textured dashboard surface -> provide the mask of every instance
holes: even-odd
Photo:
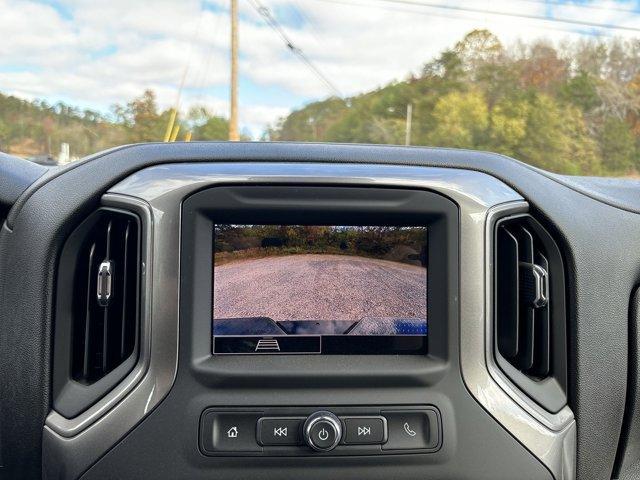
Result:
[[[31,162],[26,162],[19,158],[4,154],[0,152],[0,219],[3,219],[5,214],[26,188],[47,171],[47,168]]]
[[[551,178],[555,178],[559,181],[585,194],[614,206],[637,213],[640,212],[640,180],[636,179],[620,178],[592,177],[550,175]]]
[[[589,180],[578,181],[540,172],[519,162],[495,154],[457,150],[321,144],[208,143],[173,143],[123,147],[99,154],[41,177],[17,200],[0,235],[0,287],[3,297],[0,308],[3,327],[0,331],[0,382],[3,386],[0,431],[6,471],[31,476],[39,475],[41,460],[40,446],[44,419],[49,409],[51,316],[55,266],[62,242],[79,220],[96,206],[101,195],[112,185],[138,169],[160,163],[214,161],[356,162],[465,168],[485,172],[504,181],[527,199],[563,244],[569,276],[570,338],[570,401],[578,422],[578,479],[611,478],[624,410],[627,381],[629,298],[640,277],[640,218],[635,212],[639,208],[632,195],[616,193]]]

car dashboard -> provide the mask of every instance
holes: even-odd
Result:
[[[498,155],[474,151],[376,146],[269,143],[175,143],[125,146],[40,174],[14,196],[0,234],[0,385],[0,473],[12,478],[377,478],[571,479],[636,478],[640,456],[640,428],[637,423],[637,335],[640,270],[640,183],[561,177]]]

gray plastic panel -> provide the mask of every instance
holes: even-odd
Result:
[[[462,286],[467,295],[462,295],[464,312],[483,311],[484,295],[478,285],[484,283],[484,220],[489,205],[516,200],[520,197],[490,178],[477,173],[449,170],[410,168],[405,167],[253,164],[201,165],[183,165],[186,174],[182,177],[180,165],[158,169],[157,180],[140,189],[153,206],[155,223],[168,222],[175,225],[181,198],[207,185],[237,183],[270,183],[277,177],[278,183],[327,183],[350,185],[396,186],[433,189],[454,199],[461,207],[462,223],[463,279]],[[503,430],[495,428],[495,423],[470,396],[454,367],[432,393],[441,400],[435,403],[443,412],[445,434],[452,440],[464,438],[465,448],[456,448],[456,441],[448,444],[437,454],[446,458],[455,454],[458,461],[449,463],[449,467],[430,467],[428,471],[445,478],[447,474],[457,478],[499,478],[503,474],[505,479],[526,471],[528,454]],[[117,457],[119,451],[130,455],[143,440],[147,428],[164,428],[175,433],[174,438],[184,435],[179,442],[188,450],[175,453],[183,458],[172,458],[171,463],[177,465],[181,462],[185,472],[197,477],[199,470],[190,470],[190,459],[189,420],[214,402],[220,405],[242,405],[260,405],[277,402],[281,404],[316,404],[323,400],[332,399],[328,404],[366,403],[373,393],[364,389],[350,390],[328,388],[310,392],[287,389],[281,393],[256,390],[204,389],[189,374],[178,374],[176,385],[155,412],[127,437],[123,444],[108,454],[108,458]],[[492,409],[500,405],[497,412],[513,433],[531,443],[531,447],[540,451],[540,457],[553,463],[548,467],[553,469],[567,467],[547,456],[550,452],[571,462],[573,443],[563,443],[572,438],[571,415],[546,421],[560,431],[555,433],[523,413],[532,406],[514,401],[491,378],[485,367],[482,384],[485,406]],[[406,402],[421,403],[428,389],[408,387],[375,392],[378,401],[383,404],[395,404],[400,397]],[[485,464],[478,469],[478,455],[492,458],[509,448],[513,449],[513,464]],[[104,459],[88,473],[98,475],[116,467]],[[433,457],[402,461],[402,465],[439,463],[444,460]],[[481,359],[485,347],[482,321],[479,334],[469,331],[468,335],[477,336]],[[529,473],[531,478],[545,478],[549,473],[536,467]],[[134,188],[146,185],[143,176],[129,181]],[[407,468],[407,479],[425,470]],[[453,352],[457,350],[457,334],[451,337]],[[252,474],[251,466],[243,463],[243,473]],[[454,411],[466,421],[454,422]],[[214,466],[220,472],[220,465],[210,463],[201,473]],[[117,187],[111,191],[133,193],[122,187]],[[181,409],[191,416],[184,417],[174,414]],[[176,250],[168,245],[157,254]],[[188,369],[188,362],[180,362],[179,369]],[[163,462],[152,455],[150,461],[157,464]],[[556,478],[572,478],[563,474],[559,470]],[[288,472],[295,476],[296,468],[293,464]],[[170,172],[178,175],[166,182]],[[246,168],[250,176],[240,173]],[[101,427],[102,421],[91,428]],[[437,393],[441,389],[452,391]],[[509,425],[509,419],[517,421]],[[477,435],[485,437],[481,442]],[[537,463],[528,461],[531,467]],[[160,450],[166,452],[168,445]]]

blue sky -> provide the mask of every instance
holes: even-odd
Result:
[[[0,91],[29,99],[40,98],[52,103],[59,101],[108,113],[114,103],[125,103],[149,88],[155,90],[162,109],[177,104],[178,86],[187,71],[179,105],[183,112],[193,105],[203,105],[219,115],[228,115],[229,51],[229,0],[0,0],[0,28],[4,39],[0,46]],[[505,44],[541,38],[556,42],[582,35],[640,36],[640,4],[636,1],[491,0],[431,0],[426,3],[447,5],[455,8],[441,9],[384,0],[260,0],[271,12],[289,36],[344,95],[354,95],[405,77],[474,28],[490,28]],[[289,50],[252,7],[251,0],[240,0],[240,123],[243,131],[257,137],[280,117],[309,102],[329,96],[332,92]],[[629,30],[609,30],[590,26],[539,21],[530,17],[542,17],[617,25]],[[486,13],[486,9],[529,17],[523,18]]]

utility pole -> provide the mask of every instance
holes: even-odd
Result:
[[[407,106],[406,121],[405,141],[405,145],[411,145],[411,138],[412,116],[412,105],[410,102]]]
[[[231,0],[231,74],[230,97],[229,139],[231,141],[239,141],[238,124],[238,42],[238,19],[237,0]]]

